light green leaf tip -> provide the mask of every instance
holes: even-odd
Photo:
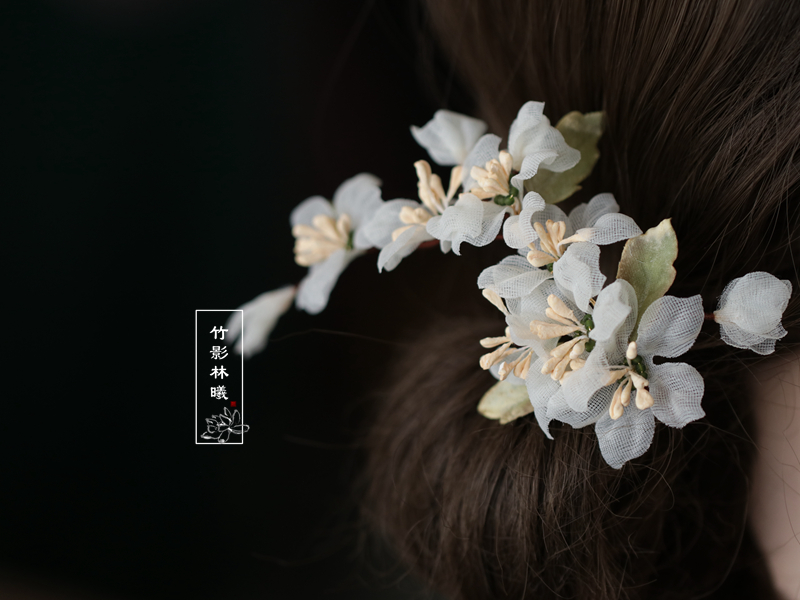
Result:
[[[517,385],[505,380],[497,383],[485,393],[478,406],[478,412],[486,418],[499,420],[500,424],[506,424],[533,411],[533,407],[530,401],[527,390],[526,385]]]
[[[602,111],[584,114],[574,111],[564,116],[558,123],[556,127],[562,134],[567,144],[581,152],[581,158],[577,165],[566,171],[559,173],[547,170],[543,165],[534,177],[525,182],[525,191],[534,191],[540,194],[548,204],[554,204],[566,199],[581,189],[580,183],[590,174],[600,155],[597,145],[604,129],[604,115]]]
[[[665,219],[656,227],[649,229],[642,235],[629,239],[624,246],[616,278],[626,280],[634,288],[638,303],[638,314],[636,324],[631,339],[635,340],[639,322],[646,309],[657,299],[663,296],[669,289],[674,281],[676,274],[673,264],[678,255],[678,245],[677,238],[670,219]]]

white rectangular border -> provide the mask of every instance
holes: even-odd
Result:
[[[198,394],[198,315],[199,312],[238,312],[242,313],[242,329],[240,335],[242,340],[244,333],[243,309],[195,309],[195,415],[193,433],[195,445],[208,446],[243,445],[245,435],[242,431],[240,442],[227,443],[223,444],[218,443],[214,444],[210,442],[201,442],[197,441],[197,437],[196,427],[198,423],[198,406],[197,408]],[[237,406],[240,412],[242,423],[246,423],[243,410],[244,382],[244,373],[243,364],[244,358],[243,353],[240,355],[241,361],[241,406]]]

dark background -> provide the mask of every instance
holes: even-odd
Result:
[[[0,8],[2,183],[6,216],[3,229],[6,309],[0,511],[0,597],[160,598],[400,598],[415,593],[412,584],[394,582],[398,571],[360,546],[352,486],[357,468],[358,397],[364,386],[348,368],[373,365],[385,350],[378,324],[360,324],[343,286],[367,290],[377,276],[374,264],[356,264],[333,295],[330,311],[316,318],[292,311],[280,324],[267,351],[245,363],[244,382],[250,431],[243,446],[194,445],[194,310],[200,308],[234,308],[262,292],[300,279],[305,270],[293,264],[288,216],[295,204],[316,193],[330,198],[338,183],[363,170],[383,177],[385,199],[416,193],[413,161],[426,156],[408,134],[408,124],[423,125],[439,107],[467,110],[456,102],[450,75],[432,50],[421,10],[415,3],[390,0],[195,1],[7,0]]]

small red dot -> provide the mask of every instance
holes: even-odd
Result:
[[[231,401],[230,403],[231,407],[236,407],[236,401]]]

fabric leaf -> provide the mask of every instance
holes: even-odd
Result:
[[[672,263],[677,259],[678,247],[677,238],[670,219],[665,219],[656,227],[650,229],[641,235],[630,239],[626,242],[618,268],[617,279],[627,280],[635,290],[638,303],[638,316],[631,339],[635,340],[639,322],[649,306],[668,291],[677,275]]]
[[[499,381],[485,393],[478,406],[478,412],[486,418],[499,420],[500,424],[505,424],[532,412],[534,408],[529,398],[526,386],[522,385],[516,385],[508,381]]]

